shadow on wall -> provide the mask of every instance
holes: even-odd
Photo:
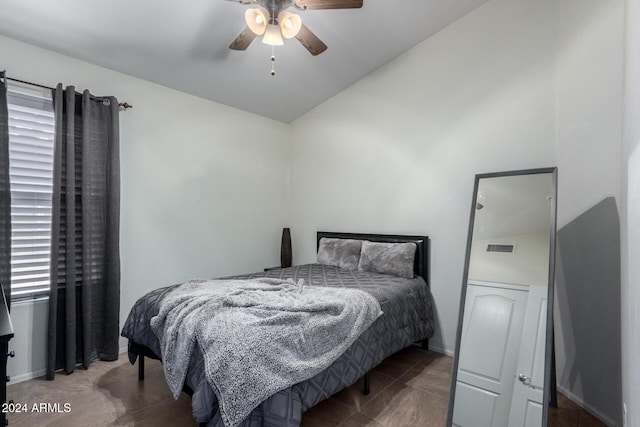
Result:
[[[569,396],[608,424],[622,425],[621,330],[621,316],[620,224],[615,199],[610,196],[594,206],[558,231],[558,265],[556,287],[556,343],[558,366],[558,387]]]

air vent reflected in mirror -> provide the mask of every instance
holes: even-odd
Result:
[[[487,245],[487,247],[486,252],[497,253],[504,253],[513,254],[515,251],[515,244],[505,243],[499,243],[491,244],[491,243]]]

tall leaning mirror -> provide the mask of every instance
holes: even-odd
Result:
[[[533,426],[546,426],[552,381],[553,303],[555,264],[557,168],[546,168],[476,175],[468,235],[455,354],[453,366],[447,425],[464,427]]]

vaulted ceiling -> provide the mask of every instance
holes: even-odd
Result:
[[[314,57],[295,39],[285,40],[284,46],[275,47],[276,75],[271,77],[271,48],[257,39],[244,51],[229,50],[228,46],[245,27],[244,12],[249,6],[226,0],[191,0],[180,2],[145,0],[63,0],[49,1],[27,0],[3,0],[0,16],[0,34],[6,36],[220,103],[288,123],[481,5],[488,0],[365,0],[362,9],[318,10],[297,11],[303,21],[328,47],[327,51]]]

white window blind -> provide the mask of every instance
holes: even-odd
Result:
[[[33,89],[10,84],[8,94],[11,203],[12,236],[11,245],[11,291],[13,300],[40,297],[49,293],[52,198],[52,182],[54,135],[55,125],[51,92]]]

